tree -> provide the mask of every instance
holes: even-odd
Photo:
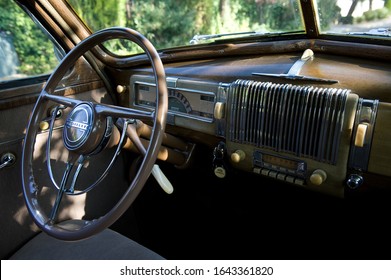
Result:
[[[347,16],[345,16],[351,18],[358,3],[358,2],[362,2],[365,0],[353,0],[348,12]],[[373,9],[373,0],[369,0],[369,11],[372,11]]]
[[[54,47],[52,43],[48,38],[45,33],[40,30],[36,24],[32,20],[14,1],[0,1],[0,31],[6,34],[12,41],[20,63],[16,73],[26,75],[36,75],[50,72],[58,63],[54,54]]]
[[[353,0],[348,12],[346,17],[348,18],[352,18],[352,15],[357,5],[360,0]]]
[[[323,0],[318,2],[318,9],[320,20],[320,28],[323,30],[327,30],[331,23],[340,19],[340,14],[341,10],[338,6],[337,4],[337,0]]]

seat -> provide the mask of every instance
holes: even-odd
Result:
[[[105,230],[87,239],[76,241],[63,241],[52,237],[42,232],[37,235],[9,258],[15,260],[163,260],[164,258],[158,254],[130,239],[110,229]],[[77,225],[80,221],[73,220],[62,223],[67,224]]]

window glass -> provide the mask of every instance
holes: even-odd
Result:
[[[136,30],[143,34],[154,44],[157,49],[163,49],[194,44],[208,43],[222,39],[268,34],[272,33],[303,32],[304,28],[300,9],[299,0],[188,0],[184,1],[172,0],[98,0],[90,1],[68,0],[69,3],[90,29],[94,32],[104,28],[116,26],[125,26]],[[117,54],[136,53],[140,51],[125,43],[118,40],[105,47]]]
[[[363,37],[376,37],[386,39],[391,37],[390,29],[391,19],[391,0],[317,0],[318,11],[321,30],[322,33],[347,35]]]
[[[50,39],[14,1],[0,1],[0,81],[4,81],[9,80],[28,77],[50,73],[58,63],[54,51],[54,46]]]

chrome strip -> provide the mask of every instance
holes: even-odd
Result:
[[[220,83],[218,87],[215,103],[220,102],[224,104],[225,104],[225,117],[222,119],[215,119],[216,123],[216,133],[218,136],[225,137],[226,133],[227,117],[227,113],[228,107],[227,109],[228,102],[227,104],[228,96],[229,84],[221,83]]]
[[[374,100],[364,99],[360,98],[358,104],[357,108],[355,121],[354,125],[352,141],[348,166],[353,169],[361,171],[367,171],[373,134],[377,113],[379,102],[379,100]],[[358,147],[354,144],[357,128],[360,123],[366,123],[368,126],[365,138],[365,143],[363,147]]]

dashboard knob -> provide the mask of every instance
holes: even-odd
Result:
[[[40,129],[43,131],[49,129],[50,125],[49,126],[49,122],[45,121],[41,121],[39,125]]]
[[[121,85],[117,85],[116,89],[117,93],[119,93],[120,94],[125,92],[126,90],[126,86]]]
[[[217,175],[217,177],[222,179],[226,177],[226,171],[224,167],[222,166],[216,166],[214,169],[214,173],[216,177]]]
[[[235,152],[231,154],[231,158],[232,162],[236,163],[240,163],[239,162],[244,160],[246,156],[245,152],[241,150],[236,150]]]
[[[216,102],[214,110],[214,118],[217,119],[223,119],[225,115],[225,103],[221,102]]]
[[[318,186],[325,182],[327,178],[327,174],[324,170],[320,169],[316,169],[311,175],[310,178],[310,182],[313,184]]]
[[[366,135],[368,129],[368,125],[364,123],[360,123],[357,128],[357,130],[355,138],[355,146],[360,148],[364,147]]]

